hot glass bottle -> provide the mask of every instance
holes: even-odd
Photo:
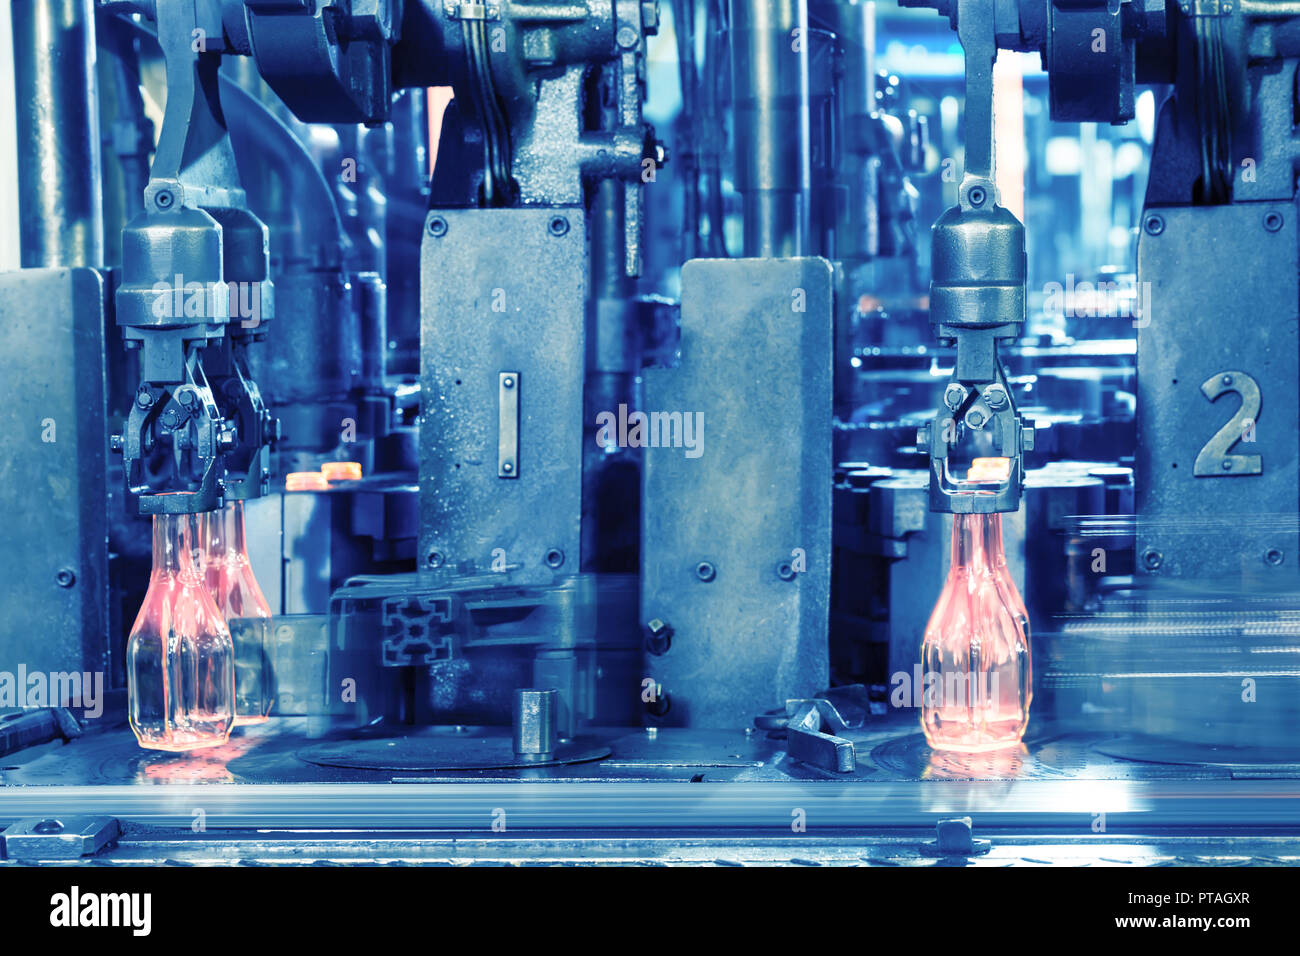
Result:
[[[269,657],[272,615],[267,601],[253,573],[246,546],[243,501],[228,502],[223,509],[199,516],[200,534],[198,548],[207,588],[224,617],[234,643],[235,697],[235,725],[258,724],[268,719],[273,701],[273,675]]]
[[[130,724],[142,748],[183,751],[222,744],[228,739],[234,718],[234,653],[230,634],[192,559],[189,515],[156,515],[153,519],[153,567],[146,595],[128,639],[127,656]]]
[[[1032,680],[1028,618],[1025,605],[1007,567],[1002,543],[1001,515],[953,515],[952,559],[947,579],[927,625],[921,649],[925,683],[922,689],[922,727],[931,748],[975,753],[1018,745],[1028,724]]]

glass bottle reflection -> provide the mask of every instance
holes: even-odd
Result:
[[[1000,515],[957,515],[953,516],[952,558],[947,580],[929,620],[922,645],[923,667],[926,677],[922,701],[922,726],[930,746],[935,749],[977,752],[1018,745],[1027,726],[1031,696],[1031,662],[1027,610],[1007,566],[1003,550]]]
[[[269,642],[271,634],[271,611],[251,567],[246,545],[243,502],[235,500],[226,504],[223,509],[199,516],[199,551],[207,587],[225,619],[234,643],[236,725],[258,724],[268,719],[273,701],[272,670],[269,658]]]
[[[234,717],[234,654],[230,634],[193,561],[189,515],[156,515],[153,519],[153,567],[145,598],[131,631],[127,651],[130,724],[142,748],[182,751],[222,744],[228,739]]]

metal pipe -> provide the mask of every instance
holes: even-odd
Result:
[[[752,257],[787,257],[805,254],[808,244],[810,171],[808,24],[806,0],[732,0],[730,28],[736,151],[736,187],[743,197],[744,223],[744,255]]]
[[[103,267],[102,194],[94,22],[91,0],[27,0],[11,4],[15,93],[18,116],[17,131],[20,238],[20,260],[22,267]]]

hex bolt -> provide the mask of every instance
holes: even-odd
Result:
[[[713,564],[707,561],[701,561],[696,566],[695,571],[697,578],[703,582],[710,582],[714,580],[716,576],[716,570]]]
[[[965,387],[955,382],[948,385],[944,393],[944,404],[952,411],[956,411],[965,399],[967,393]]]
[[[196,403],[197,397],[193,391],[187,389],[182,391],[177,395],[177,399],[181,404],[187,408],[191,407]]]
[[[435,216],[428,221],[427,230],[430,235],[436,238],[444,237],[448,230],[448,224],[444,217],[439,216]]]
[[[1280,549],[1274,548],[1269,548],[1264,555],[1264,559],[1266,563],[1272,566],[1280,566],[1284,560],[1284,554]]]
[[[1162,216],[1154,214],[1145,219],[1144,228],[1149,235],[1158,236],[1164,232],[1166,224]]]
[[[558,237],[565,235],[569,231],[570,225],[568,219],[562,216],[556,216],[551,219],[548,224],[548,229],[551,234]]]
[[[1158,570],[1163,565],[1163,556],[1161,552],[1155,549],[1149,548],[1143,552],[1142,558],[1143,563],[1147,570],[1152,571]]]
[[[147,390],[143,388],[137,392],[136,403],[141,409],[149,409],[154,403],[154,396]]]
[[[965,421],[969,426],[977,430],[982,428],[986,422],[986,416],[979,408],[972,408],[966,413]]]
[[[62,567],[56,573],[56,582],[60,588],[70,588],[76,583],[76,573],[72,568],[66,567]]]
[[[1263,224],[1265,229],[1270,232],[1277,232],[1282,228],[1284,221],[1282,214],[1276,211],[1271,211],[1264,215]]]

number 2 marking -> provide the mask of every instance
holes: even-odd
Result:
[[[1232,447],[1255,428],[1261,405],[1261,394],[1257,382],[1249,375],[1240,371],[1224,371],[1211,376],[1201,386],[1201,391],[1210,402],[1215,402],[1222,394],[1235,393],[1241,397],[1241,406],[1229,421],[1225,423],[1203,447],[1196,457],[1193,470],[1196,477],[1229,477],[1262,474],[1262,459],[1260,455],[1229,454]]]

